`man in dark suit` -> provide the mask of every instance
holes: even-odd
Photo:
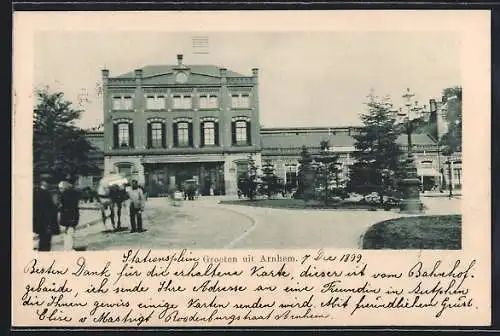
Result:
[[[71,176],[67,176],[66,179],[59,184],[60,192],[60,225],[65,228],[64,231],[64,251],[74,250],[74,237],[77,224],[78,225],[80,216],[79,205],[80,198],[79,194],[74,188],[75,178]]]
[[[39,235],[39,242],[38,251],[50,251],[51,249],[52,230],[58,224],[53,222],[55,220],[57,223],[57,207],[53,200],[53,196],[49,190],[47,181],[42,180],[38,189],[35,191],[33,201],[33,231]]]

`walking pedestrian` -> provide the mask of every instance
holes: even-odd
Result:
[[[61,195],[60,202],[60,225],[64,227],[64,250],[74,250],[74,237],[76,226],[78,225],[80,216],[79,209],[79,194],[74,188],[74,179],[68,176],[65,181],[59,184],[59,187]]]
[[[145,203],[145,197],[141,188],[139,188],[137,180],[131,180],[131,187],[128,191],[128,194],[130,202],[129,209],[131,228],[131,233],[138,232],[144,232],[142,220],[142,213],[144,209]]]
[[[48,189],[48,182],[45,180],[41,180],[39,187],[34,193],[33,204],[33,232],[38,234],[39,242],[38,247],[38,251],[51,251],[51,244],[53,229],[57,224],[57,207],[53,200],[52,194]]]

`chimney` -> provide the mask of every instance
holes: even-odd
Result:
[[[429,100],[430,112],[436,112],[437,110],[437,106],[436,101],[435,99],[431,99]]]
[[[109,77],[109,70],[107,69],[103,69],[101,70],[102,76],[102,81],[103,87],[106,87],[108,85]]]
[[[135,78],[136,86],[141,86],[142,82],[143,70],[141,69],[137,69],[133,72],[135,72]]]
[[[253,77],[258,77],[259,73],[259,69],[258,68],[254,68],[253,67],[252,72]]]
[[[177,57],[178,66],[181,67],[183,64],[183,56],[182,54],[178,54]]]
[[[225,68],[220,68],[220,75],[222,78],[226,77],[227,73],[227,69]]]

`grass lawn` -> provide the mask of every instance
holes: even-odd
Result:
[[[461,249],[461,240],[462,232],[461,227],[462,219],[462,215],[444,215],[440,216],[427,216],[405,217],[384,221],[376,224],[368,229],[363,238],[363,249],[428,249],[457,250]]]
[[[286,209],[333,209],[368,210],[374,207],[369,205],[350,201],[330,202],[332,203],[325,207],[324,203],[316,201],[310,201],[306,204],[303,200],[297,199],[288,199],[266,199],[248,200],[248,199],[228,201],[220,201],[221,204],[240,205],[271,208]]]

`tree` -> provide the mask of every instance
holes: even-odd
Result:
[[[255,161],[252,154],[250,154],[248,158],[248,169],[246,181],[246,191],[247,197],[253,200],[255,199],[258,185],[257,180],[257,172],[258,168],[255,163]]]
[[[353,155],[357,162],[353,166],[348,186],[349,190],[363,194],[367,194],[374,191],[379,192],[381,203],[383,203],[383,196],[386,183],[384,179],[388,171],[391,176],[399,172],[401,166],[400,157],[402,153],[400,148],[396,141],[400,133],[396,125],[396,121],[392,106],[388,98],[381,98],[370,94],[367,104],[367,112],[361,115],[361,119],[364,125],[358,135],[353,135],[356,141]]]
[[[337,165],[339,156],[336,154],[328,151],[329,147],[329,141],[323,140],[320,144],[321,152],[313,158],[317,165],[316,178],[321,188],[324,188],[323,192],[323,196],[324,204],[327,205],[329,199],[330,189],[331,182],[338,178],[338,169]]]
[[[312,165],[313,161],[313,158],[311,154],[304,145],[300,154],[298,176],[298,184],[296,193],[295,198],[302,198],[306,202],[313,198],[314,196],[315,176],[315,172]]]
[[[462,151],[462,88],[458,86],[447,88],[443,89],[443,103],[447,103],[447,109],[445,118],[448,125],[447,132],[440,138],[439,145],[444,156],[448,156],[447,165],[448,163],[448,182],[449,196],[452,197],[452,193],[453,186],[451,182],[452,178],[451,177],[452,173],[451,168],[451,157],[454,153],[458,153]],[[442,169],[441,174],[443,174],[443,182],[444,180],[444,169]]]
[[[74,124],[80,117],[82,111],[73,109],[70,102],[65,100],[62,92],[51,93],[47,88],[36,90],[37,104],[34,108],[33,131],[33,169],[35,182],[43,175],[49,176],[52,182],[56,182],[62,179],[68,175],[75,177],[79,175],[88,175],[92,170],[97,169],[91,162],[88,157],[89,153],[95,149],[87,139],[85,131]]]
[[[461,152],[462,148],[462,88],[458,86],[443,89],[443,99],[448,105],[446,117],[446,120],[448,124],[448,130],[442,137],[440,140],[440,144],[443,149],[442,151],[444,155],[449,156],[454,153]]]
[[[278,182],[278,177],[276,176],[274,167],[269,160],[262,166],[262,189],[263,193],[267,195],[268,198],[270,198],[280,190],[280,185]]]

